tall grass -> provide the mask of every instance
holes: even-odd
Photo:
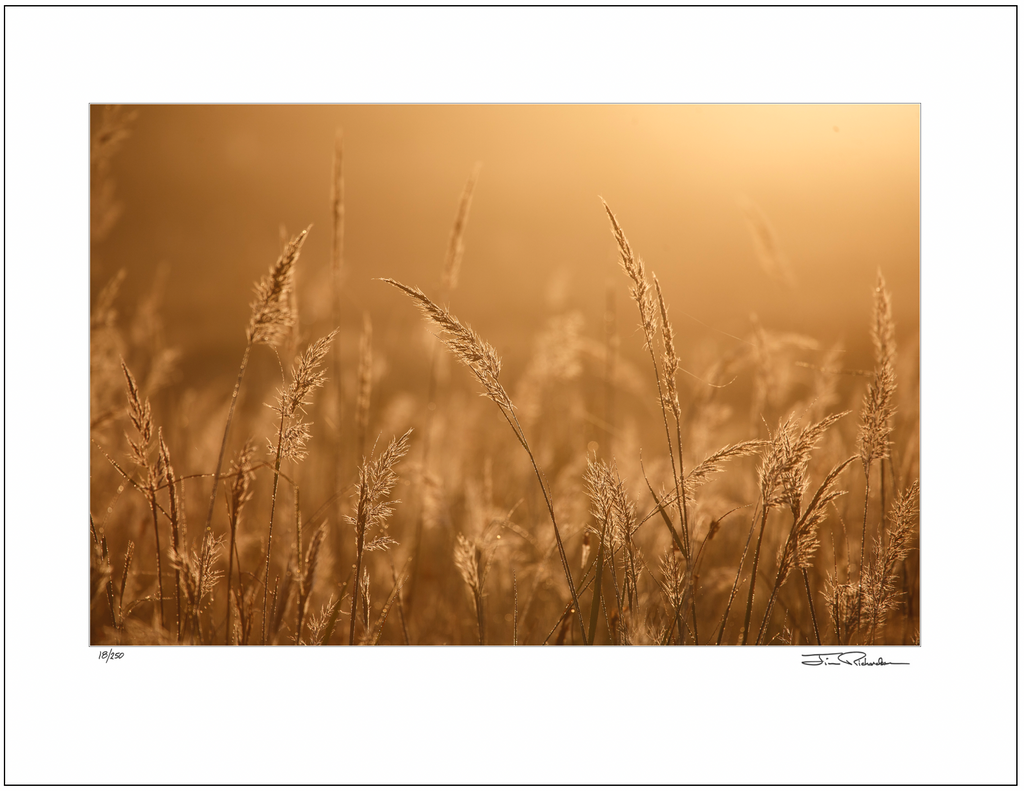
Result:
[[[607,202],[602,205],[639,329],[620,338],[615,286],[595,309],[605,320],[593,339],[577,315],[557,312],[535,338],[518,380],[508,381],[498,351],[448,307],[467,251],[466,230],[480,170],[474,170],[457,205],[436,297],[391,278],[379,278],[413,302],[437,339],[417,360],[414,347],[395,349],[393,327],[408,324],[396,294],[388,316],[342,310],[353,274],[343,267],[345,200],[340,133],[331,174],[329,260],[302,263],[330,286],[332,330],[297,321],[296,268],[310,228],[290,239],[258,283],[236,351],[239,368],[200,394],[165,382],[166,351],[148,335],[121,331],[121,272],[96,294],[92,311],[90,580],[93,643],[265,645],[492,644],[873,644],[917,641],[919,496],[915,377],[899,374],[913,359],[896,358],[895,300],[881,272],[860,298],[874,358],[870,372],[844,367],[839,348],[756,323],[747,339],[730,338],[696,369],[693,345],[671,320],[673,295],[639,257]],[[762,263],[792,290],[800,288],[764,215],[746,208]],[[439,345],[472,374],[444,382]],[[111,118],[97,163],[123,138],[119,118]],[[473,380],[493,407],[468,396],[465,385]],[[247,399],[267,402],[270,412],[239,407]],[[301,349],[287,371],[279,357]],[[268,436],[264,453],[250,437]]]

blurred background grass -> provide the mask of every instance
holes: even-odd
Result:
[[[182,349],[181,376],[200,388],[212,378],[227,380],[243,342],[251,285],[279,254],[281,227],[291,234],[312,223],[299,277],[302,326],[329,322],[330,180],[335,129],[345,130],[346,296],[352,309],[341,324],[357,333],[364,308],[378,319],[382,346],[389,331],[405,338],[419,319],[372,277],[391,276],[437,294],[440,270],[461,190],[476,161],[483,165],[469,222],[461,281],[451,307],[500,349],[512,374],[530,352],[521,335],[552,310],[582,312],[587,336],[600,337],[607,285],[613,283],[623,333],[635,326],[598,194],[614,208],[634,247],[662,282],[675,318],[684,368],[708,337],[717,346],[726,337],[708,327],[742,337],[750,333],[752,313],[767,327],[812,335],[826,345],[842,340],[850,367],[870,368],[870,347],[864,327],[876,270],[881,267],[894,294],[898,333],[916,332],[919,321],[919,110],[917,105],[327,106],[209,106],[140,106],[129,137],[113,160],[112,173],[124,213],[108,237],[94,246],[91,275],[94,294],[120,267],[128,270],[121,297],[130,306],[152,287],[157,265],[169,268],[162,298],[168,345]],[[739,200],[755,204],[772,225],[799,285],[788,290],[761,270]]]

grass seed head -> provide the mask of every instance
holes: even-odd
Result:
[[[285,418],[292,418],[311,402],[307,400],[312,391],[323,386],[326,381],[326,374],[320,367],[329,350],[337,331],[336,329],[310,345],[302,356],[298,358],[292,370],[292,381],[281,394],[279,409]]]
[[[641,326],[644,332],[646,348],[652,348],[657,328],[657,320],[654,296],[650,292],[650,286],[646,279],[644,261],[635,255],[624,233],[612,211],[602,199],[603,204],[612,226],[612,231],[619,250],[621,266],[632,282],[631,295],[638,307],[641,317]]]
[[[133,462],[144,468],[149,469],[149,455],[150,447],[153,437],[153,427],[152,414],[149,399],[143,401],[136,382],[123,359],[121,365],[125,377],[128,405],[128,416],[137,436],[136,438],[126,434],[131,451],[130,456]]]
[[[874,312],[872,328],[872,337],[875,353],[875,366],[873,379],[868,388],[861,413],[861,424],[858,440],[861,459],[866,472],[873,461],[889,457],[891,422],[895,409],[896,376],[895,371],[895,325],[892,317],[891,298],[882,275],[879,270],[875,291]]]
[[[286,244],[281,255],[268,273],[255,286],[256,298],[251,305],[251,316],[247,331],[247,338],[250,344],[263,344],[275,347],[296,323],[292,300],[295,268],[302,246],[309,232],[308,228]]]
[[[666,398],[668,405],[677,421],[681,419],[681,411],[676,381],[676,374],[679,368],[680,360],[675,350],[673,329],[668,317],[667,307],[665,303],[659,281],[656,276],[652,273],[662,320],[662,332],[664,351],[663,360],[667,393]]]
[[[481,166],[478,162],[474,168],[469,179],[466,184],[461,197],[455,221],[453,225],[442,273],[442,287],[446,293],[455,289],[457,285],[465,246],[464,237],[474,190],[480,173]]]
[[[403,291],[415,301],[423,314],[441,333],[440,338],[458,360],[471,370],[485,389],[485,394],[501,408],[511,411],[514,407],[504,388],[498,380],[501,368],[501,361],[495,349],[467,325],[462,323],[446,309],[434,304],[420,289],[410,287],[388,278],[380,279]]]

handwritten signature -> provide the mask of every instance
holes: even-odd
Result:
[[[866,653],[861,651],[847,651],[842,652],[803,654],[804,659],[802,664],[811,666],[828,665],[880,666],[885,665],[909,665],[909,662],[892,662],[879,658],[873,661],[868,659]]]

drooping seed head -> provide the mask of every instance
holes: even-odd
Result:
[[[458,360],[468,367],[484,387],[485,395],[505,410],[513,410],[512,402],[498,379],[501,367],[500,359],[495,349],[467,325],[443,308],[432,302],[420,289],[407,286],[389,278],[380,279],[403,291],[414,300],[424,315],[441,333],[440,338]]]

